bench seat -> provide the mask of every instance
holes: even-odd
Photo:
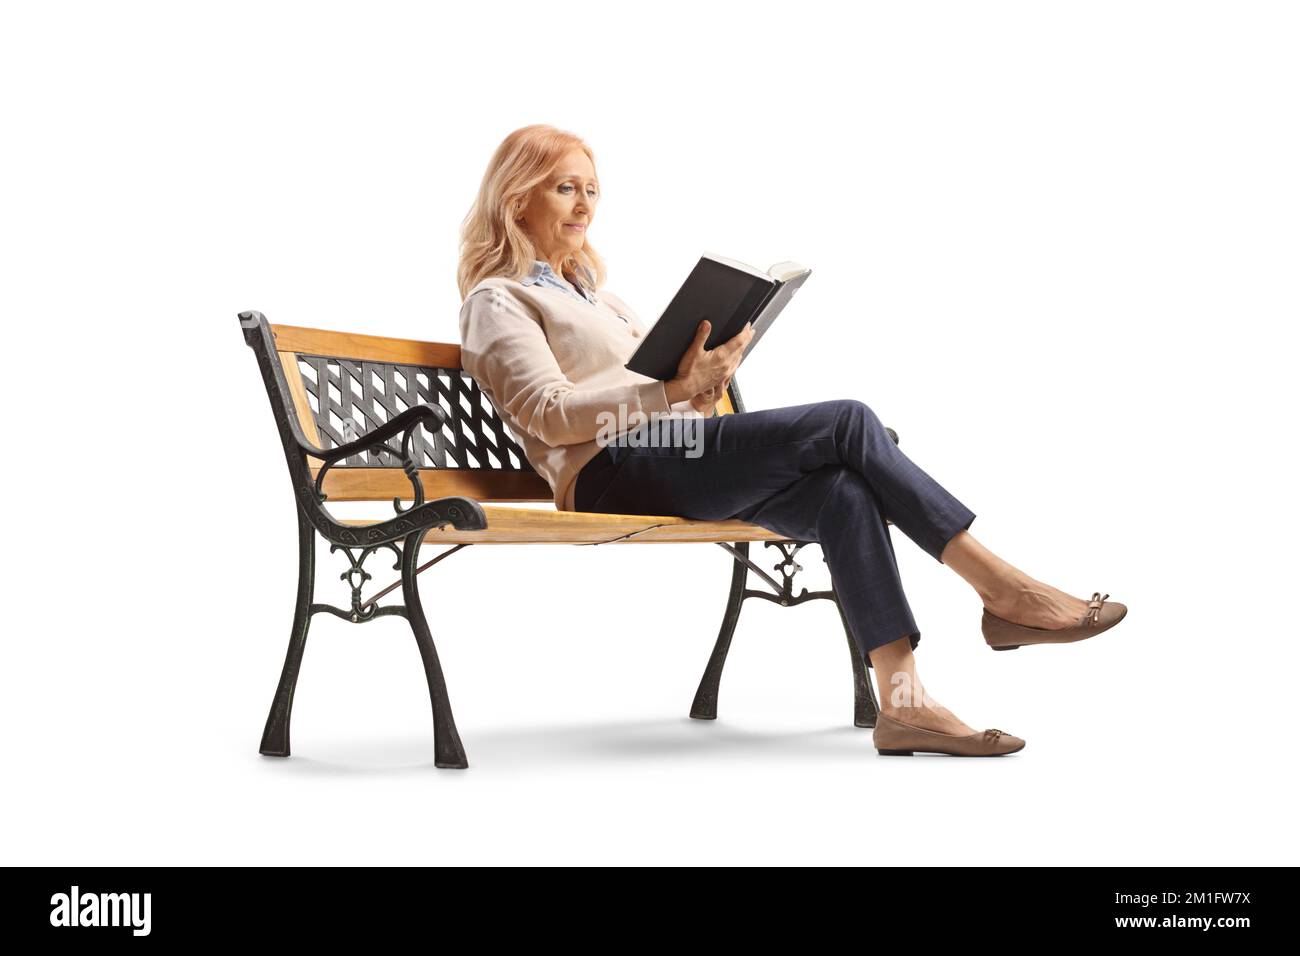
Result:
[[[426,545],[451,544],[520,544],[543,543],[566,544],[641,543],[693,543],[783,541],[784,537],[763,527],[738,520],[701,521],[672,516],[627,515],[561,511],[553,508],[530,507],[526,508],[484,504],[482,508],[488,519],[487,529],[461,531],[450,525],[429,530],[423,540]],[[357,526],[374,523],[371,519],[342,519],[339,523]]]

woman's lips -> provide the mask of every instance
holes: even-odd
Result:
[[[585,230],[585,224],[565,224],[564,228],[576,231],[577,232],[581,232]]]

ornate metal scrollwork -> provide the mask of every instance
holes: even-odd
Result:
[[[794,560],[797,552],[809,542],[788,540],[776,541],[769,540],[763,542],[766,547],[776,547],[782,552],[782,559],[772,567],[783,575],[780,583],[733,547],[724,543],[720,545],[732,554],[734,559],[745,564],[772,588],[772,592],[746,588],[743,593],[744,598],[757,597],[785,606],[794,606],[809,600],[822,599],[835,600],[834,591],[809,591],[804,587],[798,595],[793,594],[793,577],[804,568]]]
[[[423,487],[418,475],[419,467],[415,460],[411,450],[411,442],[415,432],[415,428],[424,423],[416,422],[403,433],[401,449],[399,457],[403,471],[413,486],[414,499],[411,506],[403,508],[399,497],[394,497],[393,502],[394,509],[399,515],[423,504],[424,500]]]
[[[393,541],[380,544],[365,547],[355,556],[351,547],[337,544],[330,544],[330,554],[341,549],[347,556],[351,566],[340,575],[340,579],[346,582],[351,590],[351,612],[346,612],[327,604],[314,604],[311,611],[326,611],[354,623],[361,623],[386,614],[404,613],[405,609],[401,607],[378,607],[373,599],[363,604],[361,600],[361,592],[366,582],[373,577],[363,567],[370,554],[387,547],[393,551],[397,559],[393,569],[401,571],[402,551]]]
[[[424,495],[422,483],[419,478],[419,466],[416,462],[411,449],[412,439],[416,429],[425,423],[417,421],[403,431],[400,449],[396,449],[386,442],[379,442],[366,449],[370,455],[378,456],[383,453],[388,453],[400,461],[403,472],[411,483],[413,490],[413,503],[403,508],[400,497],[394,497],[393,504],[395,512],[399,515],[406,513],[424,504]],[[328,496],[322,491],[325,474],[339,459],[324,461],[315,478],[315,491],[317,500],[323,503]],[[350,431],[351,419],[345,419],[345,434]]]

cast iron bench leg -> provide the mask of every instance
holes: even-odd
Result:
[[[721,677],[731,642],[745,597],[745,587],[749,568],[739,560],[734,560],[732,584],[720,632],[691,707],[690,716],[696,719],[716,719]],[[834,601],[842,623],[850,652],[854,686],[854,725],[861,728],[875,728],[878,706],[861,652],[852,635],[849,625],[837,596]],[[742,557],[748,557],[749,547],[748,542],[738,542],[733,545]]]
[[[418,554],[425,533],[422,529],[409,535],[404,539],[402,567],[402,588],[406,610],[424,665],[431,698],[435,737],[435,767],[445,769],[463,769],[469,766],[455,723],[436,649],[422,608],[416,579]]]
[[[850,651],[854,678],[854,725],[860,728],[875,728],[877,721],[878,705],[867,672],[864,659],[850,629],[849,624],[837,597],[834,602],[842,622]]]
[[[311,619],[311,607],[314,589],[315,557],[315,530],[301,509],[297,508],[299,535],[299,578],[294,619],[287,653],[281,676],[264,730],[259,752],[265,756],[290,756],[290,723],[292,703]]]
[[[697,690],[690,712],[691,717],[697,719],[716,719],[720,681],[731,641],[742,607],[749,568],[741,562],[733,560],[733,577],[722,624],[716,643]],[[749,542],[737,542],[734,546],[743,556],[748,557]]]

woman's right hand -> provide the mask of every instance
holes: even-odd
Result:
[[[691,399],[703,393],[715,391],[718,395],[737,369],[753,335],[751,324],[747,323],[733,338],[711,350],[704,350],[704,344],[711,330],[711,322],[703,319],[697,329],[696,336],[679,363],[676,377],[665,384],[669,405]]]

